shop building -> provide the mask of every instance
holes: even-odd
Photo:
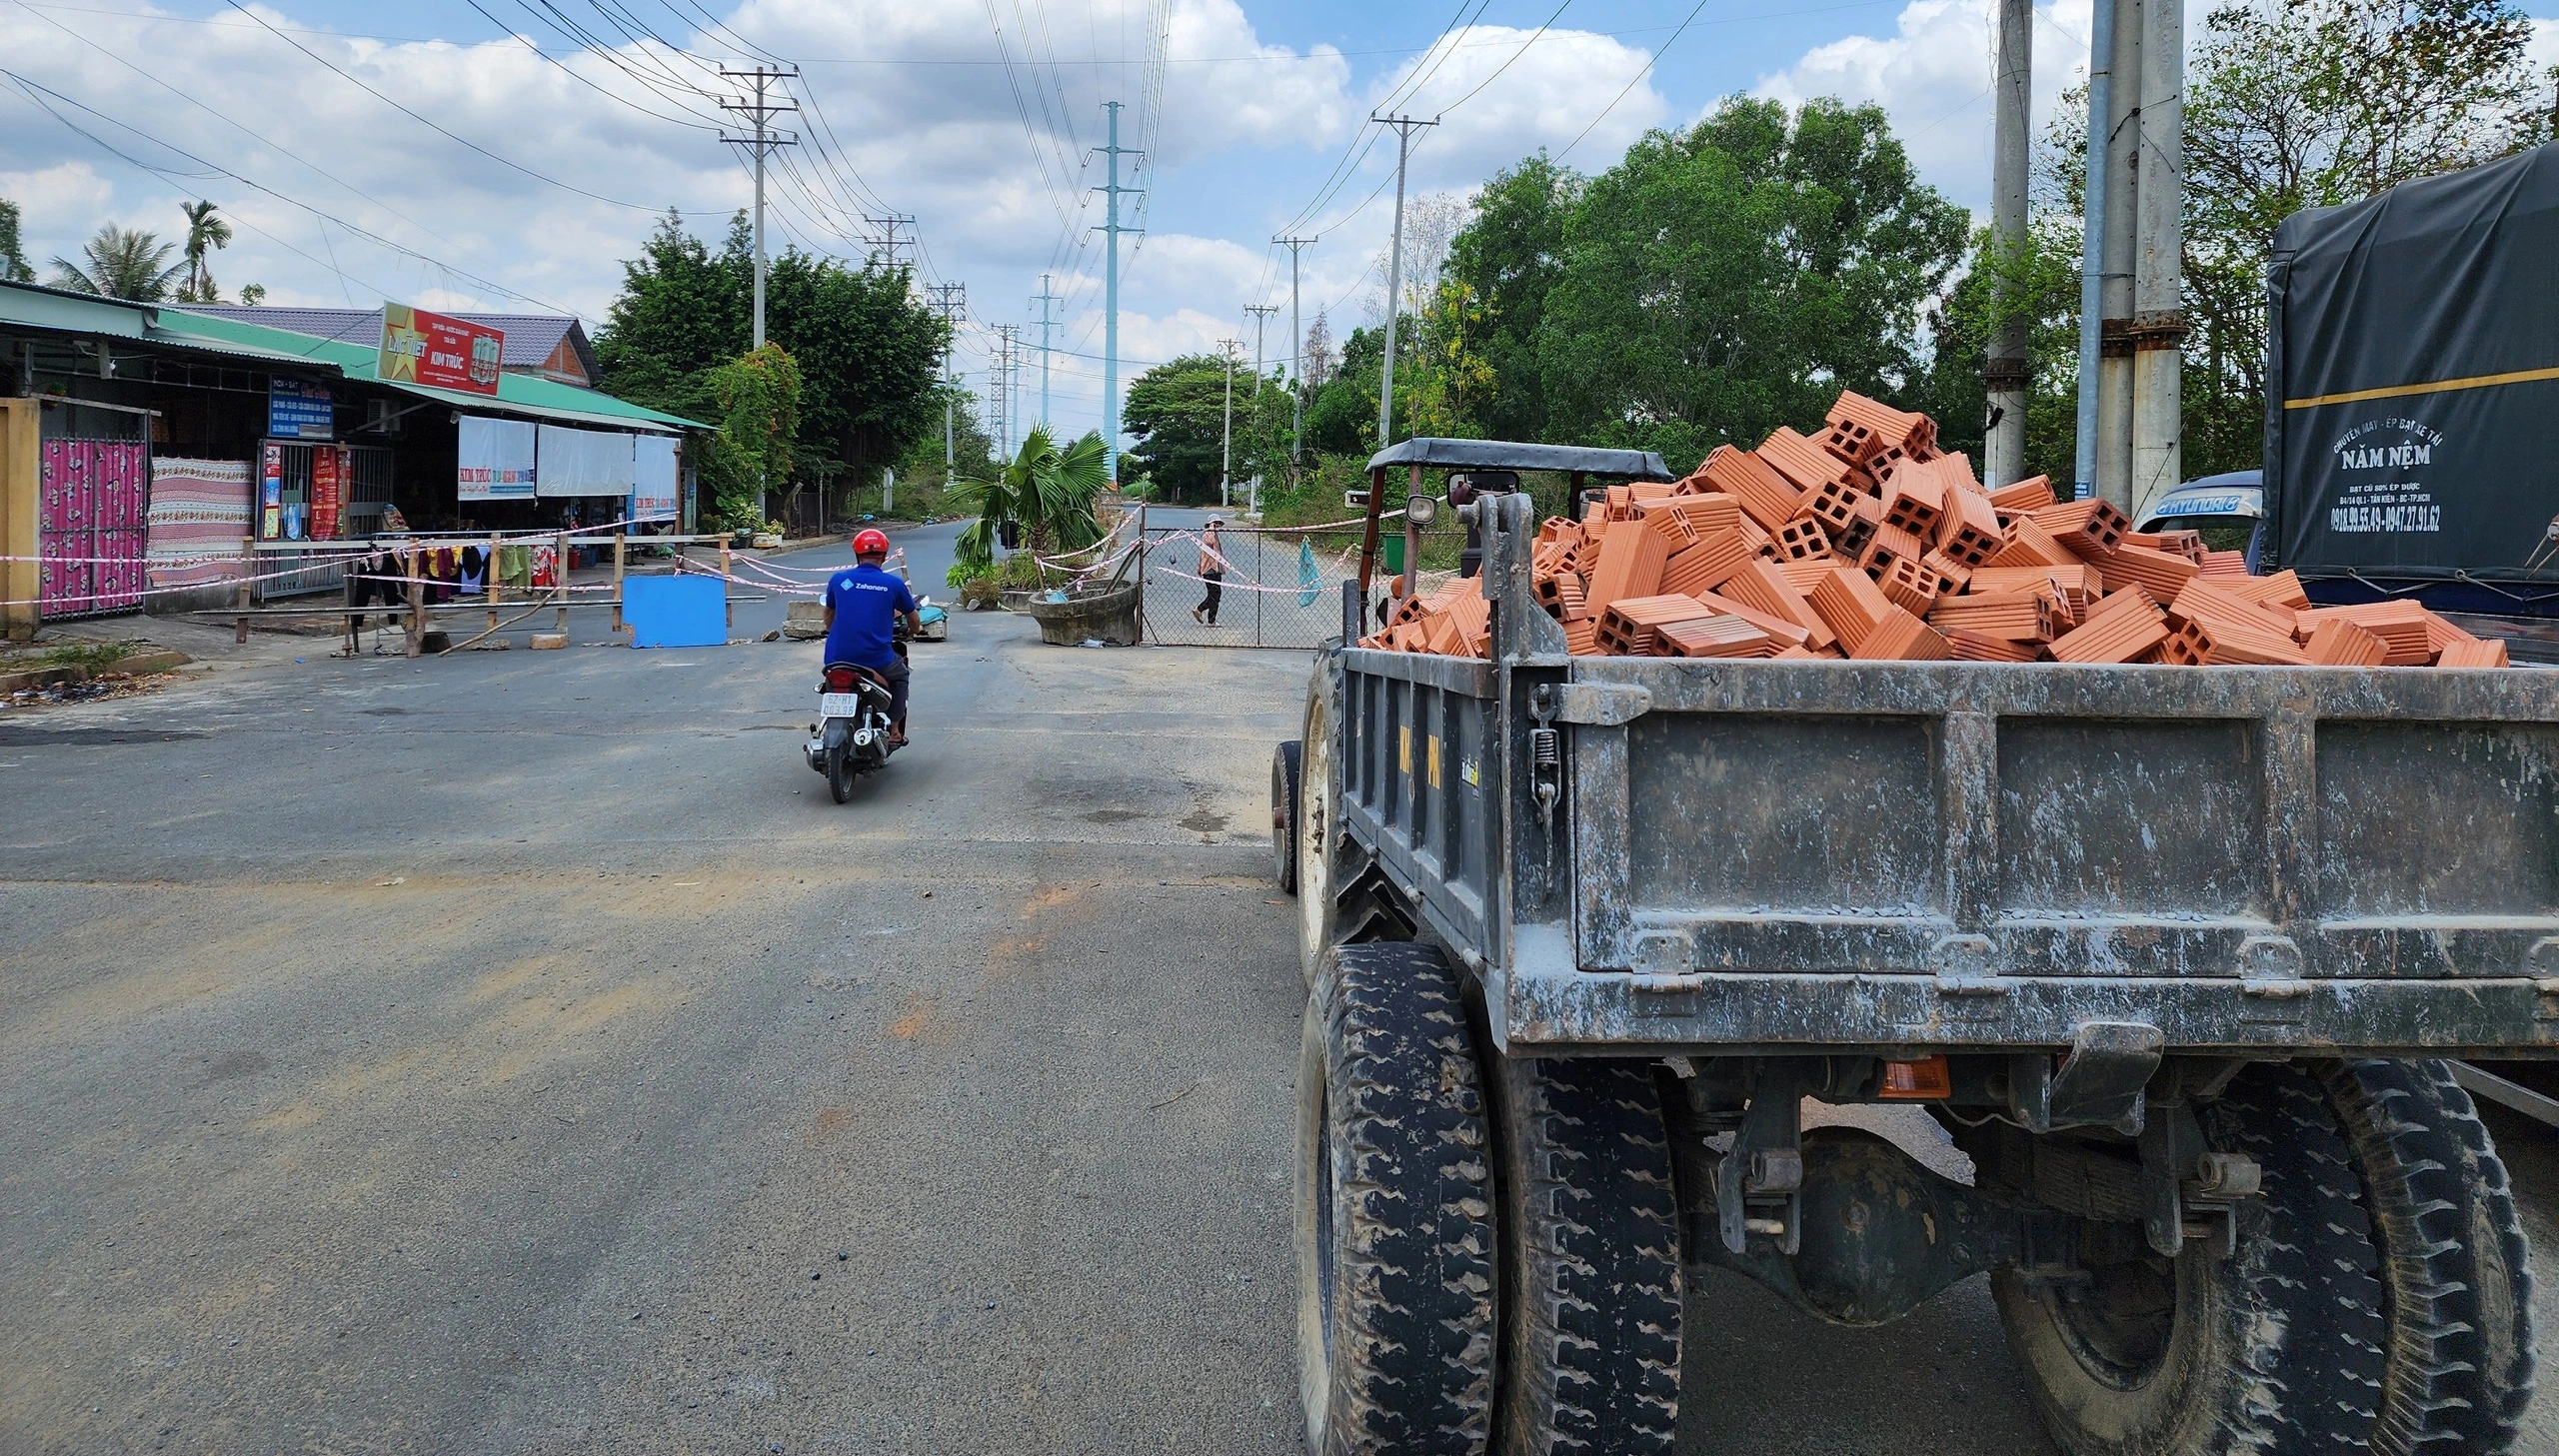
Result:
[[[314,310],[190,310],[130,303],[24,285],[0,284],[0,621],[20,640],[49,618],[228,604],[246,575],[259,599],[335,589],[348,546],[423,533],[522,533],[629,521],[646,532],[690,523],[694,489],[685,440],[709,428],[562,381],[552,364],[581,358],[585,337],[548,322],[549,338],[534,366],[518,368],[503,328],[396,307],[363,315],[377,332],[367,342],[295,332],[235,317],[243,312],[287,318]],[[318,320],[341,336],[350,325]],[[537,329],[524,352],[545,344]]]

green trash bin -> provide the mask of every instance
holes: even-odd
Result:
[[[1387,575],[1399,575],[1404,571],[1405,555],[1405,540],[1401,532],[1384,536],[1381,543],[1383,568]]]

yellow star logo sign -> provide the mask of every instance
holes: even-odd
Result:
[[[427,342],[423,331],[417,328],[413,312],[405,307],[387,306],[384,337],[378,373],[385,381],[418,382],[418,362],[426,352]]]

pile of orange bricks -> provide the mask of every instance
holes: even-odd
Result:
[[[1938,453],[1934,421],[1843,391],[1817,437],[1780,427],[1753,452],[1722,446],[1682,482],[1613,487],[1583,520],[1547,519],[1532,550],[1533,589],[1576,655],[2102,664],[2507,667],[2505,643],[2475,638],[2411,601],[2313,609],[2294,573],[2250,577],[2242,553],[2207,550],[2195,532],[2136,534],[2121,511],[2102,501],[2059,501],[2043,477],[1987,491],[1962,453]],[[1429,597],[1409,599],[1363,648],[1487,657],[1489,608],[1477,579],[1458,579]]]

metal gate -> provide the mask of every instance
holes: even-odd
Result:
[[[138,610],[146,586],[147,522],[149,495],[149,448],[145,442],[54,437],[41,441],[39,493],[39,616],[50,621]]]
[[[1220,553],[1227,563],[1214,625],[1202,611],[1209,592],[1202,568],[1200,530],[1181,526],[1151,526],[1142,531],[1143,588],[1141,596],[1144,640],[1151,644],[1311,650],[1341,633],[1340,581],[1357,577],[1359,536],[1357,529],[1317,531],[1292,528],[1220,528]]]

